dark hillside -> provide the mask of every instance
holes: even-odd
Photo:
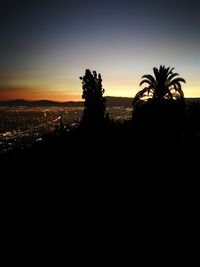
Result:
[[[19,205],[22,212],[34,206],[40,212],[50,212],[52,205],[56,207],[56,212],[71,209],[73,214],[76,210],[90,212],[95,210],[105,216],[115,215],[134,216],[142,215],[146,217],[150,215],[159,216],[184,216],[188,214],[195,215],[192,210],[196,208],[192,203],[198,195],[199,182],[197,177],[198,169],[198,158],[194,154],[200,150],[200,140],[170,140],[163,143],[162,139],[145,142],[147,138],[132,132],[127,126],[116,126],[112,129],[87,131],[79,129],[71,134],[60,136],[49,136],[45,142],[31,149],[21,152],[16,155],[4,157],[1,161],[5,175],[3,179],[7,187],[7,193],[12,196],[8,201],[14,201],[10,205]],[[13,200],[19,198],[20,204]]]

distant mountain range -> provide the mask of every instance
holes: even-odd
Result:
[[[73,101],[63,102],[59,102],[48,100],[29,101],[23,99],[15,99],[17,100],[4,101],[0,101],[0,106],[7,106],[12,107],[17,106],[34,107],[79,107],[83,106],[83,102],[81,101]]]
[[[34,107],[83,107],[83,101],[75,101],[59,102],[47,100],[29,101],[22,99],[15,99],[17,100],[4,101],[0,101],[0,106],[4,106],[13,107],[17,106]],[[125,97],[117,97],[107,96],[106,99],[106,106],[108,107],[121,106],[127,107],[131,107],[132,105],[133,98]],[[200,98],[185,98],[186,102],[200,101]]]

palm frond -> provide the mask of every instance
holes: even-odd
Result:
[[[169,74],[173,74],[173,70],[176,68],[171,68],[169,72]]]
[[[145,79],[140,82],[140,86],[145,83],[146,83],[150,85],[153,83],[149,80],[147,79],[146,79]]]
[[[171,68],[169,67],[167,68],[166,69],[166,76],[168,77],[170,74]]]
[[[172,91],[174,89],[176,93],[178,93],[180,97],[180,98],[184,98],[184,94],[182,90],[181,84],[179,83],[177,83],[172,86],[174,87],[169,90]]]
[[[158,69],[154,67],[153,70],[157,83],[159,80],[159,73]]]
[[[171,86],[177,83],[183,82],[186,83],[185,79],[179,77],[179,78],[174,79],[167,85],[170,86]]]
[[[169,89],[168,91],[165,98],[168,99],[173,99],[173,95]]]
[[[172,75],[171,73],[167,80],[167,84],[169,84],[169,82],[175,77],[180,75],[177,73],[173,73]]]
[[[133,108],[137,103],[139,101],[144,97],[145,93],[148,93],[148,87],[145,87],[145,88],[139,91],[134,98],[133,103]]]
[[[144,78],[149,79],[152,83],[156,83],[156,82],[155,78],[151,75],[149,74],[145,74],[147,75],[143,75],[142,78],[143,79]]]
[[[160,65],[159,72],[160,73],[162,73],[165,67],[165,66]]]

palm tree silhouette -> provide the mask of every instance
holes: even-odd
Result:
[[[138,92],[135,97],[133,103],[133,108],[134,108],[140,103],[144,101],[146,102],[147,100],[152,99],[157,100],[155,101],[161,102],[166,99],[171,100],[184,100],[184,94],[182,90],[181,83],[182,82],[186,83],[185,82],[184,78],[176,77],[180,75],[177,73],[173,73],[174,68],[166,67],[161,65],[159,69],[154,67],[153,69],[154,75],[155,77],[149,74],[141,76],[143,80],[142,80],[140,84],[140,86],[146,83],[148,86]]]

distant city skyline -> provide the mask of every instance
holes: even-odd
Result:
[[[175,67],[175,71],[186,80],[186,85],[182,85],[185,97],[200,97],[200,21],[199,16],[200,4],[198,0],[183,1],[179,0],[143,0],[139,1],[129,0],[108,0],[96,1],[67,0],[31,1],[19,0],[8,1],[2,0],[1,5],[0,28],[1,37],[0,48],[0,100],[21,99],[33,100],[44,99],[59,101],[81,100],[82,90],[79,76],[84,75],[85,69],[95,70],[103,76],[103,86],[106,90],[105,95],[113,96],[134,97],[138,90],[142,75],[147,74],[153,74],[153,67],[166,66]]]

